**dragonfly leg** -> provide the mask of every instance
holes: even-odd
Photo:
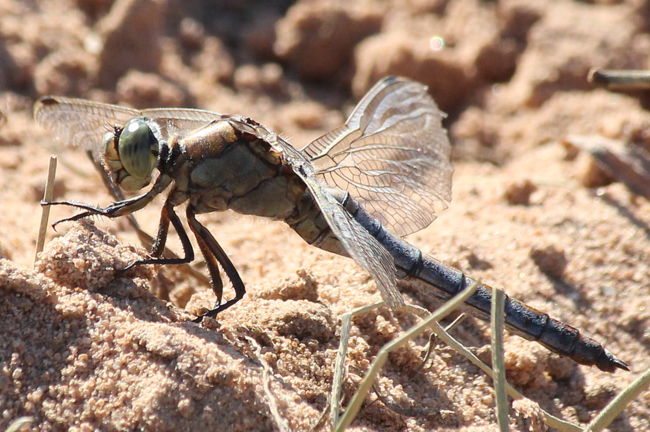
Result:
[[[92,151],[88,150],[86,154],[101,176],[103,182],[107,189],[116,201],[123,201],[125,197],[121,189],[115,185],[106,171],[101,164],[93,155]],[[128,222],[136,233],[143,247],[151,250],[154,246],[156,240],[160,238],[160,233],[156,239],[155,239],[145,232],[140,226],[132,213],[125,216]],[[210,282],[209,278],[202,273],[185,264],[181,264],[180,270],[190,275],[207,286]],[[165,247],[160,254],[155,254],[152,249],[151,255],[158,257],[162,256],[166,258],[174,259],[179,257],[172,251]],[[162,285],[167,285],[164,275],[158,273],[158,282]],[[169,300],[168,295],[163,294],[160,298],[165,300]]]
[[[223,283],[219,269],[218,261],[202,237],[198,236],[195,231],[195,237],[203,256],[205,258],[211,279],[211,284],[213,291],[217,297],[216,304],[220,305],[222,300],[223,290]]]
[[[150,254],[153,257],[160,258],[165,250],[165,247],[168,234],[169,226],[171,219],[174,219],[178,221],[178,217],[174,211],[172,206],[167,202],[166,202],[161,211],[161,215],[157,235],[150,245],[151,249]],[[183,234],[179,234],[184,250],[186,250],[186,241],[191,249],[191,244],[187,238],[188,236],[183,228]],[[174,226],[178,233],[179,228],[175,225],[181,226],[180,222],[175,222]]]
[[[148,204],[171,183],[172,179],[166,175],[160,175],[156,181],[153,187],[147,192],[132,198],[117,201],[104,208],[81,202],[71,200],[67,201],[55,201],[51,202],[45,201],[41,201],[41,206],[62,205],[69,206],[81,209],[86,211],[74,216],[57,221],[53,224],[53,228],[61,222],[78,220],[85,217],[93,215],[98,215],[113,218],[128,215],[143,208]]]
[[[96,215],[104,215],[110,217],[106,212],[108,211],[108,206],[105,210],[99,207],[95,207],[87,204],[75,201],[67,201],[55,202],[41,201],[41,206],[64,205],[71,206],[76,208],[87,209],[83,212],[68,218],[61,219],[57,221],[52,224],[53,229],[56,231],[56,226],[63,222],[74,221],[82,219],[89,216]]]
[[[155,240],[151,254],[153,258],[133,261],[125,268],[118,272],[123,273],[137,265],[144,264],[186,264],[194,260],[194,251],[189,238],[179,218],[173,209],[173,206],[168,202],[166,202],[161,213],[161,219],[159,225],[158,235]],[[179,236],[185,256],[174,258],[159,258],[165,249],[166,240],[170,221],[171,222]]]
[[[59,220],[52,225],[54,228],[60,223],[68,221],[75,221],[88,216],[96,215],[105,216],[110,218],[114,218],[130,214],[144,207],[153,199],[153,195],[149,193],[132,198],[115,202],[104,208],[72,200],[68,201],[57,201],[51,202],[45,201],[41,201],[41,206],[62,205],[69,206],[81,209],[86,211],[71,217]]]
[[[200,248],[206,260],[212,279],[213,289],[217,297],[217,301],[214,308],[201,316],[194,320],[194,322],[201,322],[204,317],[214,317],[222,311],[232,306],[244,297],[246,291],[244,284],[235,267],[227,255],[210,232],[196,219],[194,210],[191,205],[187,207],[187,218],[190,227],[195,235]],[[222,298],[223,286],[218,269],[217,262],[221,265],[233,285],[235,292],[235,297],[222,304],[221,302]]]

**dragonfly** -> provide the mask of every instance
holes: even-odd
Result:
[[[34,106],[35,121],[52,132],[59,141],[86,149],[100,161],[113,182],[125,191],[137,192],[148,186],[157,170],[153,184],[145,193],[116,201],[104,208],[76,201],[42,202],[43,205],[67,205],[84,211],[57,223],[98,215],[115,218],[132,214],[148,205],[158,195],[168,191],[161,213],[158,232],[148,258],[133,262],[120,272],[141,264],[187,264],[195,259],[193,246],[175,208],[186,203],[185,217],[207,265],[216,302],[213,308],[193,321],[199,322],[205,317],[214,317],[244,297],[246,288],[235,267],[210,231],[196,219],[197,214],[227,210],[284,221],[310,245],[351,258],[372,276],[386,304],[394,310],[405,304],[397,283],[406,283],[445,301],[476,281],[406,242],[401,237],[427,227],[451,201],[451,146],[442,122],[445,114],[438,109],[426,86],[406,78],[390,76],[379,81],[359,102],[344,125],[314,140],[301,150],[251,118],[196,109],[163,108],[138,110],[80,99],[51,96],[42,97]],[[506,327],[513,333],[539,343],[558,354],[608,372],[628,368],[626,363],[577,329],[508,296],[506,303]],[[480,282],[478,290],[466,303],[473,316],[489,319],[493,288]],[[170,225],[177,231],[185,256],[163,256]],[[236,292],[232,298],[224,302],[220,265]]]

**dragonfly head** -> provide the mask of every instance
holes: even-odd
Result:
[[[160,134],[157,125],[149,121],[144,117],[139,116],[131,119],[125,124],[123,128],[115,127],[113,131],[107,132],[103,139],[103,156],[104,162],[111,174],[111,178],[115,184],[128,191],[136,191],[150,184],[152,172],[156,166],[159,150],[159,138]]]

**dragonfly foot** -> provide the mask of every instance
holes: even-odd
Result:
[[[67,218],[61,219],[55,222],[51,225],[54,231],[56,231],[56,228],[60,223],[72,221],[76,221],[86,217],[91,216],[99,213],[95,211],[85,211],[78,214]],[[40,203],[42,207],[48,206],[59,205],[71,205],[70,203],[66,202],[50,202],[43,200]]]
[[[51,225],[54,231],[56,231],[56,228],[59,224],[64,222],[75,221],[87,216],[89,216],[89,214],[83,213],[80,215],[78,215],[67,218],[61,219],[55,222]]]
[[[241,297],[236,297],[222,304],[215,304],[215,307],[211,310],[201,315],[191,322],[197,323],[201,323],[204,317],[210,317],[215,318],[221,312],[227,309],[232,306],[240,300],[241,300]]]
[[[120,277],[124,276],[126,272],[127,272],[133,268],[137,265],[141,263],[141,261],[137,260],[130,263],[125,267],[122,269],[116,269],[115,271],[116,277]]]

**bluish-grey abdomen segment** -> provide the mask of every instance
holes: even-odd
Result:
[[[354,199],[347,195],[342,203],[359,223],[371,233],[393,256],[400,277],[405,283],[414,287],[425,294],[432,295],[442,300],[447,300],[475,281],[460,271],[445,265],[432,257],[423,255],[421,251],[407,243],[381,226],[379,222],[367,213]],[[568,356],[578,363],[591,366],[595,365],[603,371],[612,372],[618,368],[627,369],[626,364],[617,358],[596,341],[580,334],[578,330],[524,304],[506,296],[505,311],[505,320],[508,330],[529,340],[537,341],[552,351],[563,356]],[[491,310],[492,288],[479,282],[479,287],[475,294],[466,301],[472,315],[484,320],[489,320]]]

